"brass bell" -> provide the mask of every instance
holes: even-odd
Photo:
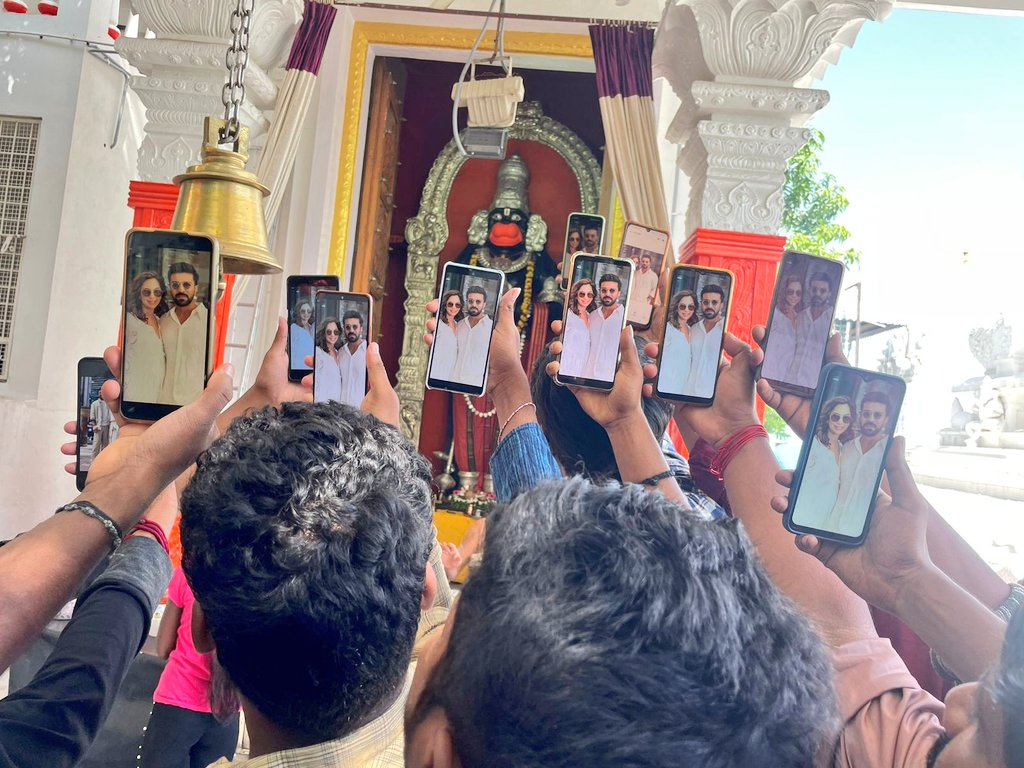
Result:
[[[262,184],[254,173],[247,171],[249,128],[240,125],[234,148],[222,148],[219,143],[219,131],[228,125],[222,118],[206,117],[204,123],[204,142],[202,152],[202,163],[189,167],[185,173],[175,177],[173,182],[181,187],[171,226],[175,230],[214,236],[218,239],[222,270],[227,273],[244,274],[265,274],[280,273],[282,268],[269,249],[263,199],[269,192],[269,188]]]

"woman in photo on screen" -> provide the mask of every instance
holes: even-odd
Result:
[[[304,362],[305,357],[314,355],[314,341],[315,329],[313,325],[313,305],[307,300],[301,300],[294,306],[292,314],[292,322],[290,326],[290,345],[292,360],[292,368],[307,368]]]
[[[567,235],[566,244],[566,248],[564,256],[567,264],[575,253],[582,250],[582,233],[577,229],[570,229]]]
[[[698,321],[696,293],[688,289],[683,289],[672,296],[669,303],[667,323],[658,386],[663,391],[682,394],[688,380],[692,361],[691,334],[692,326]]]
[[[455,363],[458,355],[457,324],[464,318],[462,294],[457,290],[449,290],[442,296],[440,304],[441,313],[434,336],[432,365],[429,377],[444,381],[452,381]]]
[[[316,336],[314,384],[314,399],[319,402],[330,400],[340,401],[342,392],[341,369],[341,354],[342,336],[341,325],[337,317],[327,317],[321,323]]]
[[[584,375],[584,371],[590,353],[591,341],[590,327],[591,323],[591,314],[597,307],[595,283],[587,277],[577,281],[570,289],[569,310],[566,317],[563,339],[563,344],[559,364],[560,375],[580,377]]]
[[[832,511],[838,496],[840,484],[840,460],[843,445],[855,437],[853,425],[854,403],[848,396],[837,396],[826,402],[816,423],[794,513],[794,522],[800,525],[812,527],[821,527]]]
[[[803,285],[800,276],[790,275],[785,278],[770,320],[770,332],[765,355],[766,359],[761,371],[761,377],[778,381],[789,381],[789,368],[794,359],[798,340],[797,336],[798,316],[803,309],[802,294]]]
[[[125,399],[136,402],[158,403],[165,372],[165,355],[159,318],[168,311],[165,285],[159,274],[152,271],[144,271],[132,280],[128,291],[124,348],[124,363]]]

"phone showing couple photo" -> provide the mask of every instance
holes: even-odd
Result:
[[[100,389],[105,382],[114,378],[103,359],[99,357],[85,357],[78,362],[76,417],[77,421],[76,436],[76,484],[79,491],[84,490],[89,468],[100,452],[116,439],[118,428],[109,408],[100,396]]]
[[[126,419],[147,421],[155,420],[195,400],[204,388],[213,363],[214,304],[216,287],[219,282],[219,255],[217,241],[209,236],[164,230],[132,229],[127,233],[123,295],[121,410]]]
[[[630,260],[577,253],[572,262],[570,287],[566,294],[561,341],[562,346],[556,382],[560,384],[608,390],[612,388],[619,359],[619,339],[627,318],[627,302],[634,273],[634,265]]]
[[[573,256],[578,253],[597,255],[602,253],[602,246],[604,241],[605,223],[605,218],[599,215],[576,212],[569,215],[566,225],[566,231],[561,261],[561,285],[563,290],[568,289],[570,279]]]
[[[850,545],[860,544],[866,536],[885,462],[905,395],[905,382],[897,377],[837,364],[829,364],[821,371],[801,454],[795,471],[783,523],[787,530],[797,534],[808,534]]]
[[[485,392],[491,343],[499,300],[504,291],[504,273],[496,270],[448,262],[442,273],[436,320],[437,324],[428,364],[426,384],[428,388],[479,396]]]
[[[734,277],[731,271],[701,266],[679,265],[674,267],[670,279],[667,305],[658,365],[659,372],[655,387],[659,397],[705,406],[712,405],[717,387],[721,357],[733,292]]]
[[[669,246],[669,232],[648,227],[634,222],[628,222],[625,226],[618,256],[635,264],[628,302],[627,322],[636,328],[644,330],[650,327],[655,307],[659,299],[659,280],[662,268]]]
[[[315,331],[313,355],[313,390],[315,402],[337,401],[359,408],[367,391],[366,355],[368,342],[372,339],[370,326],[372,314],[372,298],[366,294],[329,290],[318,290],[314,297],[314,319]]]
[[[334,275],[292,275],[287,278],[286,296],[289,327],[288,342],[289,368],[289,380],[299,381],[312,371],[312,367],[305,362],[306,358],[314,356],[316,328],[314,315],[316,292],[322,290],[339,290],[339,278]]]
[[[762,342],[764,356],[758,375],[768,381],[776,391],[793,393],[809,399],[813,394],[824,359],[827,342],[832,330],[837,301],[845,269],[841,262],[798,252],[785,252],[781,263],[771,304],[771,313],[766,326],[766,335]]]

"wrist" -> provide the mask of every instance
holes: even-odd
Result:
[[[726,471],[741,454],[751,451],[755,445],[761,445],[767,448],[767,432],[760,423],[755,423],[744,426],[730,433],[716,443],[715,450],[709,465],[709,470],[712,475],[724,479]]]
[[[612,441],[621,436],[642,428],[642,429],[650,433],[650,428],[644,415],[642,410],[638,409],[614,418],[601,425],[609,436],[609,440]]]
[[[762,425],[758,420],[751,418],[738,421],[731,424],[723,425],[723,429],[710,436],[711,440],[705,437],[705,441],[711,444],[717,452],[721,450],[731,438],[741,433],[742,431],[752,427],[761,427]]]
[[[919,563],[900,573],[888,575],[884,581],[889,594],[888,599],[878,601],[890,603],[879,607],[901,618],[910,615],[911,611],[923,604],[930,602],[935,595],[942,593],[945,587],[952,583],[948,576],[932,563],[928,561]]]
[[[498,374],[495,378],[499,379],[489,390],[489,395],[493,404],[502,418],[507,418],[508,412],[527,401],[532,401],[532,394],[525,376],[520,369],[519,376]]]

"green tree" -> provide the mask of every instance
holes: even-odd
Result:
[[[835,221],[849,206],[845,188],[837,182],[832,174],[822,170],[820,154],[826,140],[819,129],[811,129],[811,135],[808,141],[791,159],[787,169],[784,190],[783,233],[787,235],[787,249],[809,253],[854,264],[859,261],[860,254],[855,249],[842,247],[851,235],[850,230]]]

